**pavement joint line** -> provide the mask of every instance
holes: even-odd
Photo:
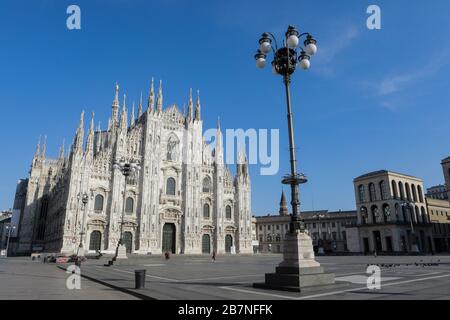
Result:
[[[229,276],[217,277],[207,278],[187,279],[173,279],[167,278],[151,275],[146,275],[146,276],[159,279],[166,280],[173,282],[181,282],[202,281],[212,280],[229,279],[236,278],[253,277],[257,277],[261,276],[261,274],[255,275],[243,275]],[[124,270],[116,269],[112,269],[119,272],[123,272],[127,273],[134,274],[134,272]]]
[[[146,277],[154,278],[158,279],[165,280],[172,282],[179,282],[184,280],[171,279],[169,278],[162,277],[146,274]],[[132,274],[134,274],[134,272],[124,270],[116,269],[114,268],[113,270],[120,272]]]

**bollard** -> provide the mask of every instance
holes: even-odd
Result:
[[[135,289],[140,289],[145,288],[145,282],[146,270],[135,270]]]

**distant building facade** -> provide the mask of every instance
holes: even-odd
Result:
[[[432,252],[433,248],[432,231],[423,189],[423,181],[418,178],[385,170],[365,174],[354,179],[354,186],[357,210],[357,220],[359,231],[361,252],[408,252],[412,250],[412,235],[415,234],[420,251],[424,253]]]
[[[313,245],[317,251],[320,241],[326,252],[346,252],[350,251],[348,245],[348,237],[349,229],[356,227],[357,218],[356,211],[346,211],[330,212],[325,209],[320,211],[309,211],[301,212],[301,217],[305,220],[305,225],[313,241]],[[283,253],[283,240],[288,232],[291,219],[288,211],[287,202],[284,193],[282,193],[280,204],[280,209],[278,215],[269,215],[256,217],[256,235],[259,242],[259,251],[262,253]]]
[[[437,185],[439,186],[435,186],[428,188],[427,189],[426,197],[428,198],[440,200],[446,200],[450,199],[448,197],[447,187],[446,189],[445,185]]]
[[[447,192],[447,199],[450,199],[450,157],[447,157],[441,161],[441,164],[444,176],[445,181],[445,185]]]
[[[436,253],[446,253],[450,252],[450,205],[448,200],[443,200],[431,198],[426,199],[431,225],[432,223],[432,229],[434,245]]]

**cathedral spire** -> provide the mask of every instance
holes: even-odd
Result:
[[[126,129],[128,124],[127,123],[127,118],[126,101],[126,95],[124,94],[122,111],[121,116],[121,127],[122,129]]]
[[[42,148],[41,158],[44,159],[45,159],[46,149],[47,139],[47,135],[45,135],[44,138],[44,142]]]
[[[147,106],[147,113],[153,112],[154,110],[155,97],[154,90],[154,79],[152,76],[150,92],[149,94]]]
[[[200,121],[201,117],[201,111],[200,96],[200,92],[201,91],[197,90],[197,98],[195,114],[195,120]]]
[[[216,142],[215,151],[216,163],[222,165],[224,164],[223,147],[223,141],[220,123],[220,116],[218,119],[216,135]]]
[[[90,125],[90,129],[89,133],[92,133],[90,132],[94,133],[94,120],[95,114],[93,111],[92,114]]]
[[[59,153],[59,160],[63,160],[65,157],[65,139],[63,139],[63,142],[60,148]]]
[[[162,112],[163,102],[162,84],[162,80],[160,80],[160,84],[158,93],[157,98],[157,112],[160,113]]]
[[[143,97],[142,92],[141,90],[140,101],[138,111],[138,119],[140,119],[142,115],[143,109],[142,101]]]
[[[94,148],[94,120],[95,114],[96,113],[92,112],[91,122],[90,123],[90,127],[87,138],[86,147],[86,153],[93,154]]]
[[[40,148],[41,138],[41,134],[38,139],[38,141],[36,147],[35,156],[33,156],[37,159],[40,155]]]
[[[80,119],[79,125],[76,134],[74,148],[79,151],[83,150],[84,132],[84,109],[81,114]]]
[[[134,126],[135,122],[135,103],[133,100],[132,107],[130,122],[130,127]]]
[[[118,123],[118,119],[119,101],[119,86],[117,82],[116,81],[115,88],[115,95],[112,106],[112,118],[113,122]]]
[[[189,95],[188,112],[187,116],[188,120],[188,122],[191,122],[193,118],[193,104],[192,93],[192,89],[191,87]]]
[[[280,203],[280,208],[279,213],[281,216],[285,216],[289,215],[288,210],[287,203],[284,192],[283,190],[282,193]]]
[[[98,122],[97,133],[96,150],[97,153],[99,153],[101,149],[102,141],[101,125],[100,121]]]

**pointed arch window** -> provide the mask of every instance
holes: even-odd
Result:
[[[231,220],[232,218],[232,210],[230,205],[227,205],[226,208],[226,219],[227,219]]]
[[[204,204],[203,209],[203,218],[205,219],[209,219],[210,217],[210,208],[209,204],[205,203],[207,204]]]
[[[171,177],[167,179],[166,186],[166,193],[167,195],[171,195],[175,196],[176,192],[176,182],[174,178]]]
[[[101,212],[103,211],[104,203],[104,199],[103,195],[98,194],[97,196],[96,194],[94,206],[94,211]]]
[[[126,207],[125,212],[128,214],[133,214],[134,212],[134,199],[132,197],[128,197],[126,200]]]

